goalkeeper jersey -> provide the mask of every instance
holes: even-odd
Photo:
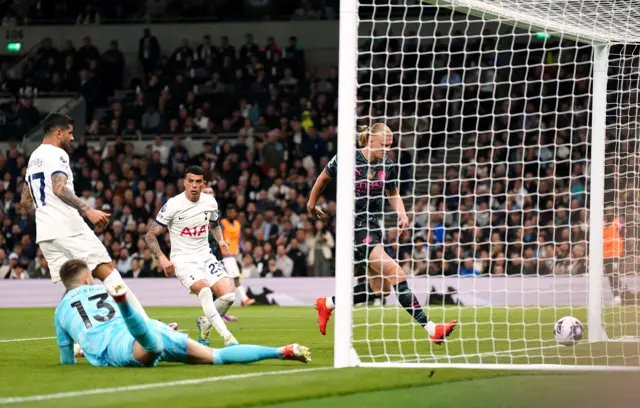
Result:
[[[58,346],[62,348],[73,345],[74,341],[80,345],[88,361],[94,365],[102,365],[98,359],[105,350],[114,331],[126,330],[126,326],[117,306],[104,287],[100,285],[85,285],[68,291],[60,302],[55,311],[54,322]]]

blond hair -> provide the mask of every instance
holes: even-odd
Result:
[[[368,145],[371,134],[383,133],[384,134],[388,133],[392,133],[390,128],[383,123],[378,122],[380,123],[376,123],[370,127],[365,125],[359,127],[358,142],[360,147],[364,147]]]

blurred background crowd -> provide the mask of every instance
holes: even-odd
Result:
[[[39,91],[81,93],[86,103],[86,132],[77,134],[72,156],[77,194],[90,205],[111,213],[113,221],[107,230],[98,232],[124,276],[162,277],[142,239],[151,221],[167,199],[181,192],[183,170],[192,163],[205,167],[221,208],[235,204],[243,230],[238,261],[245,277],[334,276],[335,224],[335,182],[330,185],[321,202],[328,216],[325,220],[310,220],[306,214],[306,199],[317,176],[337,149],[338,63],[321,73],[305,56],[305,46],[293,32],[285,43],[247,33],[243,43],[232,44],[227,37],[184,39],[179,47],[170,51],[156,39],[152,25],[139,37],[137,61],[126,61],[117,41],[100,51],[87,36],[80,45],[69,41],[59,50],[46,38],[37,53],[23,64],[21,80],[0,75],[2,89],[11,95],[0,108],[5,118],[5,135],[15,135],[38,124],[42,114],[31,103]],[[394,216],[386,216],[386,249],[410,275],[482,275],[585,274],[588,232],[588,185],[585,175],[589,132],[590,48],[568,44],[519,43],[516,36],[468,37],[456,30],[447,42],[442,34],[435,43],[410,31],[394,34],[391,30],[385,38],[370,34],[360,40],[358,103],[359,123],[368,125],[370,118],[383,118],[398,135],[389,156],[400,166],[400,189],[413,224],[409,233],[396,230]],[[47,265],[34,242],[35,223],[18,204],[27,157],[16,138],[0,156],[0,218],[4,221],[0,238],[0,278],[17,279],[47,277]],[[144,4],[117,3],[110,12],[142,18],[157,12],[187,16],[233,12],[235,5],[224,1],[204,5],[197,2],[148,1]],[[30,20],[75,10],[80,24],[111,17],[99,2],[83,8],[41,0],[26,10]],[[274,2],[271,17],[288,14],[289,19],[335,18],[338,2],[284,2]],[[131,64],[137,65],[140,75],[130,75]]]

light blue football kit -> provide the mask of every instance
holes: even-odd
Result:
[[[85,285],[71,290],[66,293],[56,309],[55,314],[55,327],[58,345],[61,351],[61,364],[70,364],[74,362],[73,346],[74,340],[81,347],[88,362],[95,366],[143,366],[133,356],[133,344],[135,340],[130,332],[118,306],[103,286],[95,285]],[[145,322],[154,334],[162,351],[158,360],[173,362],[186,362],[188,335],[173,330],[166,325],[156,320],[149,320]]]

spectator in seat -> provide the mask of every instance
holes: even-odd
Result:
[[[10,272],[11,268],[9,264],[6,256],[6,252],[2,249],[0,247],[0,279],[5,279],[5,278]]]
[[[266,262],[266,268],[263,269],[260,276],[261,277],[271,278],[282,277],[284,276],[282,271],[277,268],[276,260],[274,256],[269,256]]]
[[[78,54],[80,59],[79,63],[83,64],[87,64],[91,60],[95,60],[99,59],[100,55],[98,49],[92,43],[92,39],[89,35],[83,38],[83,46],[78,50]]]
[[[104,52],[102,56],[105,71],[110,73],[105,76],[104,80],[108,81],[108,87],[110,91],[108,96],[112,96],[113,90],[122,88],[125,63],[125,58],[123,53],[119,49],[118,41],[112,40],[110,45],[110,49]]]
[[[296,76],[303,76],[305,69],[305,55],[304,51],[300,45],[298,44],[298,40],[296,36],[289,36],[289,45],[285,49],[285,57],[287,61],[291,64]]]
[[[311,269],[311,276],[320,277],[325,277],[334,276],[335,272],[333,268],[333,250],[335,246],[335,242],[332,233],[327,230],[326,226],[321,220],[317,220],[314,225],[312,235],[307,238],[307,245],[309,248],[309,254],[307,259],[307,263]]]
[[[240,47],[239,54],[239,61],[242,66],[249,64],[253,56],[259,56],[260,50],[258,46],[254,42],[253,34],[249,33],[245,37],[245,44]]]
[[[234,47],[230,44],[228,36],[222,36],[220,40],[220,45],[218,48],[218,53],[220,56],[220,58],[224,59],[227,57],[231,59],[232,60],[236,58],[236,52]]]
[[[209,57],[212,61],[213,57],[217,58],[217,50],[211,43],[211,38],[208,34],[203,37],[203,43],[197,47],[197,50],[194,58],[196,61],[205,62]]]
[[[143,69],[146,78],[148,78],[151,72],[156,68],[160,55],[160,47],[156,37],[152,35],[150,29],[146,28],[144,31],[143,37],[139,40],[138,57]]]
[[[4,277],[5,279],[16,280],[24,280],[29,279],[29,275],[27,274],[23,265],[19,262],[20,256],[14,252],[9,255],[9,264],[8,262],[9,268],[8,273]]]
[[[281,55],[282,51],[281,47],[278,46],[274,38],[275,37],[269,36],[271,37],[268,37],[266,46],[262,49],[262,54],[265,61],[272,61],[275,54]]]
[[[291,277],[294,267],[294,263],[291,258],[287,255],[286,248],[284,244],[277,245],[276,254],[276,268],[281,271],[284,277]]]
[[[154,140],[154,143],[152,147],[152,151],[154,152],[158,152],[160,156],[158,160],[162,163],[167,163],[169,158],[169,147],[166,146],[163,142],[162,136],[161,135],[157,135]]]
[[[264,165],[268,168],[277,168],[284,159],[284,147],[281,142],[280,131],[276,129],[269,132],[268,138],[268,142],[264,146],[262,154],[263,156],[263,161]]]
[[[27,272],[31,279],[44,279],[50,277],[50,271],[48,267],[48,264],[42,253],[38,253],[38,254],[35,258],[35,260],[30,263]],[[3,274],[0,270],[0,276]]]
[[[307,267],[306,255],[300,248],[299,242],[296,238],[292,238],[289,245],[289,249],[287,255],[293,262],[293,268],[291,276],[294,277],[304,277],[308,276]]]
[[[181,42],[181,44],[174,52],[171,58],[171,62],[175,68],[180,70],[185,68],[185,63],[188,58],[193,59],[195,56],[193,49],[190,47],[188,39],[184,38]]]
[[[16,115],[21,122],[27,124],[29,128],[33,127],[40,122],[40,116],[38,111],[33,105],[33,100],[30,98],[24,98],[20,100],[20,104]]]
[[[127,248],[121,248],[118,257],[116,267],[121,272],[123,276],[131,277],[132,273],[132,262],[133,258],[131,257]]]

